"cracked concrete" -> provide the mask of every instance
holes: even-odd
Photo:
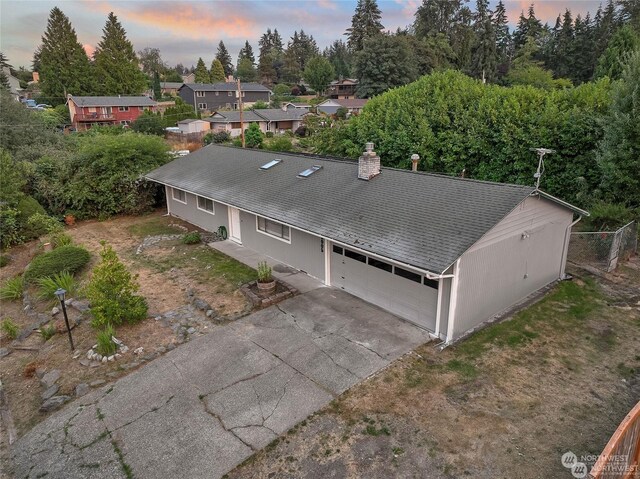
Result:
[[[44,420],[14,444],[11,450],[15,477],[37,478],[46,472],[48,478],[134,477],[139,478],[211,478],[220,477],[346,390],[428,339],[427,333],[379,309],[341,291],[320,287],[217,329],[168,353],[113,384],[95,390]]]

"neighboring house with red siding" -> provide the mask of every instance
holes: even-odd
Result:
[[[145,96],[75,96],[69,95],[67,103],[69,109],[72,126],[77,130],[86,130],[95,125],[117,125],[128,126],[134,121],[146,110],[156,112],[158,103]]]

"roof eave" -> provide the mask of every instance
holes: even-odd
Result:
[[[559,205],[569,209],[578,214],[586,217],[590,216],[590,213],[560,199],[541,190],[537,189],[531,193],[531,196],[541,195],[540,196],[554,202]]]

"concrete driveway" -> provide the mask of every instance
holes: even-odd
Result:
[[[346,293],[329,288],[320,288],[306,293],[222,327],[179,347],[135,372],[76,401],[38,425],[13,445],[12,456],[16,477],[68,478],[213,478],[220,477],[300,421],[327,404],[335,397],[405,353],[428,340],[426,332]]]

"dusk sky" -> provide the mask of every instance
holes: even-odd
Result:
[[[238,52],[245,40],[250,40],[257,58],[259,37],[269,27],[278,29],[286,43],[293,31],[302,29],[313,35],[321,49],[335,39],[341,38],[350,23],[356,0],[272,0],[268,1],[248,0],[229,1],[225,0],[194,1],[170,0],[159,1],[133,0],[124,1],[80,0],[49,1],[45,0],[0,0],[0,50],[4,52],[12,65],[30,67],[34,50],[39,44],[51,8],[58,6],[70,19],[80,41],[90,53],[99,40],[108,13],[113,11],[125,28],[137,51],[147,47],[160,48],[163,59],[172,67],[179,62],[187,66],[194,65],[200,56],[209,65],[214,56],[218,42],[223,39],[235,62]],[[412,24],[416,9],[422,0],[378,0],[383,15],[382,21],[386,29],[392,30]],[[538,18],[552,24],[558,14],[569,8],[574,14],[596,10],[600,0],[539,0],[534,2]],[[532,0],[505,0],[510,22],[515,25],[520,12],[527,9]],[[493,6],[498,0],[490,0]]]

